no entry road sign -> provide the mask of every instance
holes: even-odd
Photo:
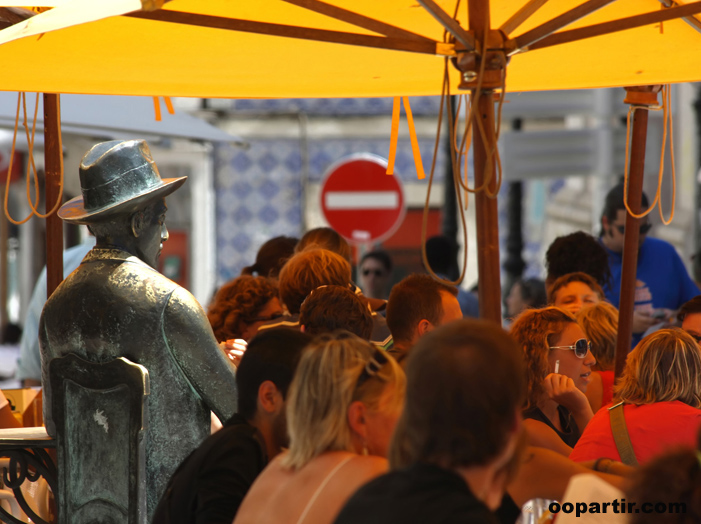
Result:
[[[404,196],[400,180],[395,175],[386,175],[387,161],[378,156],[370,154],[358,154],[344,158],[330,168],[322,184],[321,191],[321,206],[323,214],[330,226],[350,242],[358,244],[377,242],[391,236],[401,223],[405,214],[405,205]]]

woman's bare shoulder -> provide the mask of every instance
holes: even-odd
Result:
[[[528,436],[528,441],[530,445],[549,449],[559,453],[565,456],[569,455],[573,449],[562,441],[555,431],[544,423],[533,419],[525,419],[523,423]]]
[[[347,466],[349,470],[345,473],[353,473],[359,477],[370,479],[385,473],[388,471],[388,461],[384,458],[376,456],[365,456],[359,455],[350,460]]]

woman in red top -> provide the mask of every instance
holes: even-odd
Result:
[[[591,343],[591,350],[596,360],[596,364],[592,368],[593,372],[591,377],[591,381],[586,390],[586,395],[594,413],[611,402],[613,395],[614,371],[614,358],[618,329],[618,309],[606,302],[601,302],[597,304],[584,307],[576,314],[577,321]]]
[[[692,337],[679,329],[674,328],[660,330],[645,337],[629,355],[626,367],[619,382],[614,388],[614,403],[624,402],[624,415],[634,454],[641,464],[670,447],[680,445],[695,446],[701,422],[701,350]],[[603,408],[591,419],[570,456],[572,460],[580,462],[604,457],[621,461],[612,433],[609,411]]]

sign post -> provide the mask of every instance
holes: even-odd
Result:
[[[370,154],[358,154],[345,157],[331,167],[324,178],[321,189],[321,206],[322,212],[329,225],[350,243],[357,245],[369,244],[382,241],[392,235],[401,224],[406,212],[404,195],[401,183],[398,177],[386,174],[387,161],[378,156]]]

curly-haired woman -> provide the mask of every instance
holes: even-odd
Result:
[[[283,312],[278,296],[278,290],[274,282],[267,278],[245,275],[236,278],[225,284],[219,289],[210,305],[207,315],[217,340],[221,342],[232,339],[241,339],[248,340],[253,337],[262,323],[282,316]]]
[[[589,349],[590,343],[572,315],[556,306],[539,309],[525,310],[512,324],[510,332],[523,349],[527,371],[527,397],[523,415],[524,423],[531,445],[549,448],[568,456],[582,431],[594,414],[584,393],[590,380],[591,368],[596,362]]]

